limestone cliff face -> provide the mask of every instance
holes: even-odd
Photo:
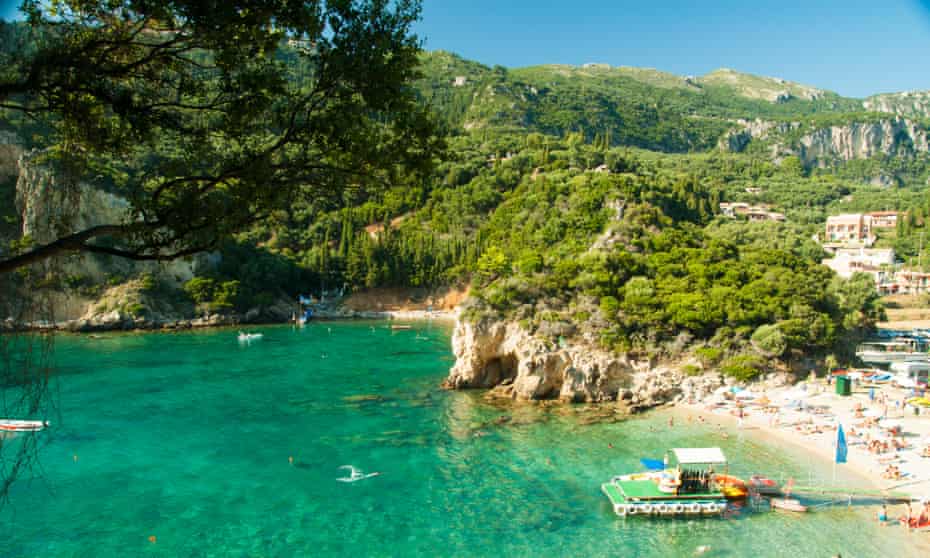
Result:
[[[529,334],[514,322],[484,320],[474,323],[459,319],[451,339],[456,362],[444,384],[451,389],[494,388],[502,395],[523,400],[554,399],[570,402],[596,402],[622,400],[633,410],[651,407],[674,399],[682,394],[683,376],[675,368],[667,366],[651,366],[649,362],[637,362],[624,355],[614,355],[589,345],[554,346]]]
[[[903,92],[875,95],[864,100],[863,105],[866,110],[877,112],[884,112],[909,117],[923,118],[930,115],[930,91],[907,91]]]
[[[841,126],[834,126],[818,129],[802,137],[797,148],[799,156],[806,165],[821,166],[835,160],[846,161],[869,158],[875,155],[911,154],[929,151],[927,132],[911,121],[903,118],[892,118],[872,123],[852,123]]]
[[[123,198],[82,183],[73,183],[65,179],[48,166],[39,162],[36,154],[27,154],[19,159],[19,175],[16,188],[16,206],[22,217],[23,234],[40,243],[49,242],[63,233],[83,230],[93,225],[125,223],[130,217],[128,202]]]
[[[41,153],[23,153],[21,149],[15,165],[3,164],[3,148],[4,138],[0,137],[0,171],[16,172],[15,203],[20,219],[22,236],[28,236],[36,243],[47,243],[63,235],[83,230],[94,225],[126,223],[131,218],[130,205],[125,198],[85,183],[70,181],[41,160]],[[207,257],[163,263],[157,262],[141,262],[84,254],[60,259],[60,271],[71,276],[79,277],[89,284],[105,284],[115,276],[130,277],[142,272],[148,272],[168,282],[179,284],[190,279],[197,265],[203,265]],[[100,311],[98,301],[88,300],[69,292],[55,295],[56,320],[67,321],[107,314],[109,310]],[[7,151],[11,151],[16,145],[7,144]]]
[[[743,152],[753,139],[765,139],[771,134],[783,134],[798,127],[799,123],[778,123],[759,119],[749,120],[741,119],[736,121],[737,127],[724,135],[720,140],[718,146],[722,150],[734,152]]]
[[[754,140],[766,140],[770,142],[771,155],[775,158],[792,155],[798,156],[806,167],[827,166],[834,163],[868,158],[878,155],[913,155],[930,151],[928,132],[915,122],[905,118],[889,116],[885,119],[868,122],[851,122],[841,125],[817,128],[801,135],[799,139],[787,139],[801,127],[801,123],[777,123],[759,120],[737,121],[737,127],[722,137],[718,145],[723,150],[737,152],[744,151]]]
[[[20,139],[14,134],[4,131],[0,131],[0,184],[9,180],[15,181],[19,174],[19,161],[23,153],[23,149]]]

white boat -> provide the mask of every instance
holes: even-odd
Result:
[[[246,333],[240,331],[238,335],[238,340],[241,342],[249,342],[255,340],[261,339],[264,335],[260,333]]]
[[[49,425],[48,421],[21,420],[7,419],[0,419],[0,431],[13,432],[33,432],[40,431]]]
[[[912,388],[916,387],[920,384],[927,384],[930,373],[930,362],[926,361],[911,361],[909,362],[896,362],[891,364],[890,369],[896,375],[892,378],[892,382],[903,388]]]
[[[878,341],[862,343],[856,348],[856,356],[864,362],[875,364],[887,364],[897,362],[909,362],[926,361],[930,356],[927,352],[921,351],[915,339],[900,339],[895,341],[883,342]]]
[[[799,500],[790,498],[770,498],[770,504],[772,509],[796,512],[805,512],[808,510],[807,506],[801,504]]]

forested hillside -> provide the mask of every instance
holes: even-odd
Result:
[[[438,120],[445,149],[428,176],[397,174],[382,189],[346,184],[340,201],[301,198],[222,244],[215,265],[198,267],[195,278],[181,283],[165,275],[145,275],[146,289],[186,300],[200,310],[248,312],[282,298],[337,288],[412,287],[471,284],[474,296],[468,313],[511,318],[542,335],[581,335],[608,348],[662,353],[681,345],[706,343],[708,360],[726,359],[732,373],[748,377],[762,368],[759,359],[805,352],[829,353],[869,329],[882,313],[872,286],[863,280],[841,281],[819,263],[824,253],[811,238],[829,214],[857,210],[913,210],[892,242],[905,258],[916,255],[915,243],[930,213],[925,187],[930,176],[930,157],[918,138],[898,134],[887,151],[880,145],[866,157],[836,158],[811,165],[796,148],[818,131],[896,121],[904,116],[874,111],[880,108],[811,87],[723,70],[697,78],[633,68],[546,66],[518,69],[490,68],[444,52],[423,53],[416,93]],[[785,213],[787,222],[751,223],[719,216],[720,202],[745,201]],[[67,284],[97,296],[103,287],[72,276]],[[909,134],[923,133],[922,115],[910,114]],[[132,273],[113,276],[113,285],[132,280]],[[150,310],[141,301],[130,310],[142,314]]]

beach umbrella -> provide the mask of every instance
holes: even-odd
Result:
[[[893,381],[899,386],[903,388],[916,388],[916,383],[913,379],[906,377],[898,377]]]
[[[875,409],[866,409],[862,414],[866,417],[874,418],[878,418],[882,416],[882,412]]]
[[[738,399],[743,399],[747,400],[754,399],[757,397],[754,394],[748,391],[744,390],[737,393],[735,396]]]

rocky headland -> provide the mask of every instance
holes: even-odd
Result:
[[[506,398],[517,400],[558,400],[566,402],[616,402],[633,412],[676,401],[702,400],[716,389],[734,381],[712,370],[689,376],[682,371],[687,364],[694,368],[698,364],[689,360],[658,362],[651,359],[636,359],[626,354],[616,354],[579,339],[554,343],[531,335],[516,322],[485,319],[472,322],[460,318],[453,331],[452,346],[456,361],[443,385],[450,389],[484,388],[490,390],[489,397]],[[765,379],[766,383],[777,386],[788,381],[787,376],[776,374]]]

